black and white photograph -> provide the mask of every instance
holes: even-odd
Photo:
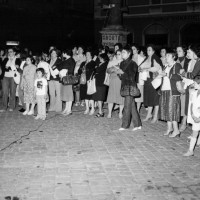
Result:
[[[200,200],[200,0],[0,0],[0,200]]]

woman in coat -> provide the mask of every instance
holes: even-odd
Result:
[[[116,52],[116,56],[115,54],[116,59],[111,60],[108,64],[107,68],[107,72],[109,75],[109,86],[107,98],[108,106],[108,113],[107,118],[111,118],[112,116],[113,105],[115,104],[119,105],[119,118],[121,119],[123,115],[122,112],[123,112],[124,104],[124,96],[123,98],[120,94],[121,85],[121,81],[118,76],[116,70],[118,70],[121,62],[122,62],[122,50],[120,49],[119,48]]]
[[[146,118],[142,121],[147,121],[151,119],[152,119],[151,123],[153,123],[157,122],[158,117],[159,105],[159,94],[158,92],[159,88],[154,88],[152,84],[152,81],[157,77],[159,73],[162,69],[162,62],[159,57],[155,54],[155,49],[153,45],[149,45],[147,48],[147,52],[148,56],[140,66],[140,71],[148,73],[146,79],[144,83],[144,106],[149,108],[148,109],[147,115]],[[152,115],[153,107],[154,109],[154,115]],[[153,120],[152,118],[153,116]]]
[[[122,120],[122,125],[120,129],[118,130],[122,131],[125,130],[129,128],[132,120],[134,126],[133,131],[140,130],[142,125],[139,114],[137,110],[135,102],[135,98],[130,91],[132,87],[133,88],[137,87],[136,77],[138,72],[138,67],[136,63],[131,59],[132,52],[131,48],[127,47],[124,47],[122,51],[122,57],[123,61],[120,64],[120,69],[116,72],[120,75],[121,83],[121,93],[123,89],[124,88],[128,88],[127,93],[123,96],[125,97],[124,104],[124,108]]]
[[[188,48],[187,52],[187,56],[190,60],[189,62],[187,71],[184,71],[182,74],[182,76],[186,78],[186,80],[189,79],[189,80],[200,79],[200,50],[199,46],[194,45],[190,45]],[[188,114],[189,96],[189,92],[190,88],[188,87],[187,86],[186,92],[186,96],[185,111],[186,115]]]
[[[140,97],[136,98],[135,99],[135,100],[137,104],[137,109],[139,113],[140,111],[141,105],[143,102],[144,85],[144,81],[141,78],[142,74],[141,71],[138,75],[137,81],[137,85],[139,89],[141,94]],[[138,45],[134,44],[131,46],[133,53],[133,57],[132,55],[133,62],[134,60],[139,67],[144,60],[144,56],[143,58],[140,54],[139,56],[139,49]]]
[[[64,50],[62,54],[65,60],[58,64],[59,73],[62,81],[62,79],[63,77],[67,75],[72,75],[74,74],[75,62],[73,58],[71,57],[72,53],[72,51],[68,49],[66,50]],[[66,101],[65,108],[62,113],[64,116],[72,114],[71,107],[72,109],[72,103],[74,99],[72,87],[72,85],[63,85],[61,80],[61,101]]]
[[[82,63],[78,71],[78,74],[81,75],[83,73],[85,73],[86,77],[86,83],[84,84],[80,84],[80,98],[81,100],[85,100],[86,108],[86,109],[84,113],[85,114],[93,115],[95,110],[94,109],[94,100],[92,99],[92,95],[88,95],[87,92],[87,82],[94,74],[94,72],[96,65],[95,61],[92,60],[93,56],[93,55],[91,50],[87,50],[86,53],[86,61]],[[91,111],[89,107],[89,106],[91,106]]]
[[[99,111],[97,115],[96,113],[96,117],[104,117],[104,112],[103,114],[102,107],[103,103],[106,99],[107,93],[107,87],[104,83],[106,72],[107,67],[109,58],[108,57],[106,53],[103,53],[99,55],[100,64],[95,69],[94,78],[95,76],[96,82],[96,94],[95,92],[92,96],[92,99],[98,103],[98,107]]]

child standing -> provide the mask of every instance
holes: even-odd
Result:
[[[197,142],[198,147],[200,144],[200,137],[197,136],[199,136],[200,126],[200,78],[199,80],[195,80],[194,84],[194,88],[195,90],[190,93],[189,107],[188,112],[188,117],[187,121],[192,124],[192,135],[190,138],[190,146],[188,151],[183,155],[186,156],[193,156],[194,154],[194,149]]]
[[[46,118],[46,108],[47,92],[47,81],[44,76],[45,76],[45,72],[43,68],[38,68],[36,71],[37,75],[37,79],[35,81],[35,85],[34,83],[35,89],[35,93],[37,105],[38,113],[35,119],[40,119],[45,120]]]

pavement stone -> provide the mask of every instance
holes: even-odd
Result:
[[[4,200],[6,196],[17,197],[21,200],[135,200],[191,200],[200,199],[200,149],[195,149],[195,157],[185,158],[181,155],[188,149],[187,137],[192,133],[190,127],[182,134],[180,138],[174,138],[164,137],[163,134],[166,128],[166,123],[160,121],[154,125],[147,122],[143,123],[142,130],[134,132],[130,130],[122,132],[117,131],[121,124],[121,122],[116,111],[111,119],[103,118],[96,118],[93,116],[84,115],[80,107],[73,107],[73,115],[65,117],[55,113],[49,113],[46,121],[33,120],[33,116],[24,116],[17,111],[11,112],[0,113],[0,199]],[[141,117],[143,118],[145,114],[145,109],[142,109]]]

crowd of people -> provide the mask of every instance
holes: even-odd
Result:
[[[21,108],[19,111],[24,115],[34,115],[35,107],[37,104],[37,114],[35,118],[45,120],[47,112],[57,112],[65,116],[72,115],[72,106],[85,106],[84,115],[93,115],[97,118],[105,117],[103,106],[106,102],[108,106],[107,118],[112,118],[113,110],[119,109],[119,118],[123,120],[119,131],[123,131],[130,128],[131,121],[133,125],[132,131],[136,131],[142,129],[142,122],[156,123],[160,120],[167,122],[166,127],[166,131],[163,135],[173,138],[179,136],[187,128],[188,124],[192,124],[192,131],[189,148],[183,156],[190,156],[194,155],[194,148],[200,146],[200,139],[199,135],[200,127],[200,50],[198,46],[192,44],[188,47],[178,46],[174,49],[164,48],[160,49],[160,56],[153,45],[147,45],[147,47],[140,47],[136,44],[123,46],[119,43],[114,45],[114,50],[102,46],[96,51],[91,48],[85,48],[82,46],[75,46],[71,48],[60,51],[55,47],[50,47],[48,52],[42,52],[41,55],[33,55],[29,50],[20,51],[13,47],[0,51],[0,76],[3,94],[2,99],[3,104],[0,112],[13,111],[16,107],[16,95],[18,98],[18,103]],[[65,77],[70,77],[79,81],[74,84],[65,84],[63,81]],[[146,108],[146,116],[142,121],[140,115],[141,104]]]

